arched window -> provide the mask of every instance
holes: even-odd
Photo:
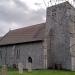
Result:
[[[32,63],[32,58],[30,57],[28,57],[28,62],[31,63]]]
[[[19,59],[20,57],[20,50],[18,48],[16,51],[16,58]]]
[[[2,61],[2,51],[0,51],[0,57]]]

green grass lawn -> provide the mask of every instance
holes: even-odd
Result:
[[[52,70],[34,70],[30,73],[29,73],[26,71],[23,72],[23,74],[19,74],[18,71],[8,71],[8,75],[75,75],[75,72],[69,71],[64,71]]]

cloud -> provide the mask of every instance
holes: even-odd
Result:
[[[31,9],[24,3],[19,0],[0,0],[0,35],[3,35],[8,32],[9,28],[11,28],[15,29],[15,26],[17,28],[29,25],[31,25],[39,23],[44,22],[45,14],[45,9],[41,8],[37,10],[33,10]]]
[[[2,22],[0,20],[0,35],[3,36],[7,31],[8,33],[9,29],[10,25],[8,23]]]

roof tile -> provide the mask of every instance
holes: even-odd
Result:
[[[4,45],[11,44],[20,43],[34,41],[43,40],[44,36],[45,24],[46,23],[42,23],[40,24],[34,25],[22,28],[21,28],[14,30],[9,31],[0,41],[0,45]]]

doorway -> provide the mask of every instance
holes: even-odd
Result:
[[[32,63],[32,59],[29,55],[28,59],[28,63]]]

